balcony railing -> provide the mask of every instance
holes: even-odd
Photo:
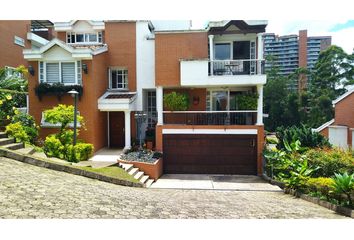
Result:
[[[257,111],[253,110],[246,111],[163,111],[163,118],[164,124],[171,124],[194,125],[255,125],[257,118]]]
[[[264,68],[265,60],[256,60],[246,59],[244,60],[215,60],[209,61],[209,75],[246,75],[265,74]]]

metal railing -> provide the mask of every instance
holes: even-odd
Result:
[[[265,60],[251,59],[244,59],[240,60],[210,60],[209,63],[209,75],[248,75],[265,74],[264,66],[265,64]]]
[[[163,118],[164,124],[171,124],[194,125],[255,125],[257,118],[257,110],[251,110],[247,111],[245,110],[243,111],[163,111]]]

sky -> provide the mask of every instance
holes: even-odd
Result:
[[[332,44],[337,45],[341,47],[348,53],[353,53],[354,45],[354,20],[304,20],[300,21],[296,20],[268,20],[268,25],[266,28],[266,32],[270,33],[274,33],[279,35],[298,34],[299,30],[308,29],[308,36],[332,36]],[[192,24],[194,28],[204,28],[207,22],[208,21],[197,20],[193,20]]]

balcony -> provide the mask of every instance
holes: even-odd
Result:
[[[180,68],[181,86],[204,86],[208,87],[213,86],[252,86],[266,83],[266,76],[264,72],[264,65],[265,61],[256,59],[254,60],[249,59],[231,60],[213,60],[211,61],[207,59],[191,60],[186,60],[182,59],[180,62]]]
[[[172,111],[163,111],[163,118],[164,124],[191,125],[255,125],[257,121],[257,110],[244,111],[246,110],[242,111]]]

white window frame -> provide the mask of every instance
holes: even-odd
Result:
[[[61,126],[61,124],[60,123],[54,124],[50,123],[45,121],[44,114],[44,112],[42,112],[41,115],[41,119],[40,126],[46,128],[60,128]],[[69,129],[74,127],[74,122],[72,122],[68,124]],[[79,121],[77,123],[77,127],[80,128],[81,128],[81,125]],[[77,111],[78,116],[81,114],[79,113],[81,112]]]
[[[208,92],[206,94],[208,95],[209,93],[209,102],[210,100],[209,109],[206,111],[215,111],[217,110],[213,110],[213,105],[212,96],[213,92],[221,92],[219,91],[227,92],[227,104],[226,111],[230,111],[230,92],[238,91],[243,92],[251,92],[252,90],[252,88],[237,89],[238,88],[211,88],[213,89],[209,89],[205,90]],[[208,107],[208,102],[207,102],[206,103],[206,110]],[[206,98],[206,102],[207,100]]]
[[[82,44],[89,45],[102,44],[103,42],[103,36],[102,32],[66,32],[66,43],[70,45],[78,45]],[[96,34],[96,40],[95,42],[87,41],[85,41],[89,39],[89,34]],[[77,42],[77,34],[83,34],[83,42]],[[74,43],[71,42],[71,36],[69,39],[68,36],[74,35]],[[70,42],[68,41],[70,38]],[[87,37],[88,39],[85,38]],[[100,39],[101,41],[98,40]]]
[[[76,60],[78,61],[72,60],[67,60],[69,61],[39,61],[38,64],[38,68],[39,78],[38,76],[39,83],[47,83],[46,74],[46,64],[49,63],[58,63],[59,65],[59,83],[62,83],[65,85],[82,85],[82,71],[82,67],[78,68],[78,62],[83,62],[80,60]],[[75,65],[75,82],[73,83],[64,83],[62,81],[62,73],[61,69],[62,63],[74,63]],[[41,62],[43,63],[43,79],[41,79],[40,74],[41,66],[40,68],[41,63],[40,65]],[[81,71],[81,83],[78,82],[78,69],[80,69]],[[50,83],[48,84],[52,84],[54,83]]]
[[[128,90],[129,88],[129,80],[128,69],[123,67],[109,67],[109,89],[114,90]],[[112,88],[112,70],[117,70],[126,71],[126,83],[125,83],[121,85],[125,85],[125,88]],[[117,85],[118,87],[118,82]]]

